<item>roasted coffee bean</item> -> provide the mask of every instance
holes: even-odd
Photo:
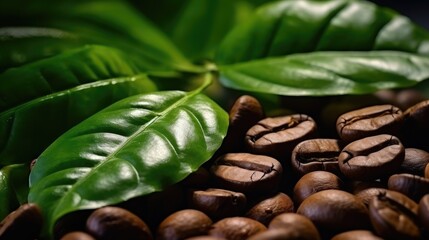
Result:
[[[242,152],[244,149],[244,139],[247,131],[254,125],[266,116],[261,105],[257,99],[251,96],[247,95],[243,95],[236,100],[233,105],[229,112],[229,125],[227,134],[224,140],[220,149],[220,152],[226,153],[233,152]]]
[[[199,236],[188,238],[185,239],[187,240],[226,240],[226,239],[218,237],[207,235],[203,235],[205,236]]]
[[[300,178],[300,180],[295,184],[293,197],[296,204],[298,206],[308,197],[313,194],[324,190],[333,189],[341,190],[344,189],[344,184],[342,180],[334,174],[329,172],[323,171],[314,171],[307,174]]]
[[[418,214],[421,226],[424,228],[427,233],[429,233],[429,194],[426,194],[426,195],[422,197],[419,203],[419,205]]]
[[[392,135],[382,134],[357,140],[347,145],[341,152],[339,156],[339,167],[342,173],[348,178],[355,180],[372,180],[386,177],[396,172],[404,159],[405,151],[403,146],[398,138]]]
[[[39,235],[42,228],[43,221],[40,209],[38,206],[32,203],[22,205],[16,210],[12,212],[3,219],[0,223],[0,239],[5,240],[13,239],[26,240],[32,240],[38,238]]]
[[[373,198],[379,196],[379,195],[389,191],[389,192],[391,191],[385,188],[379,188],[375,187],[373,188],[369,188],[362,190],[357,193],[355,193],[356,198],[357,198],[361,201],[367,206],[369,206],[370,203]],[[394,194],[397,192],[392,191],[390,192],[394,192],[394,193],[391,194]]]
[[[373,198],[370,202],[369,207],[369,214],[372,225],[376,233],[383,238],[390,239],[419,239],[420,235],[420,231],[418,225],[418,220],[417,216],[418,206],[415,202],[403,194],[396,192],[396,194],[390,194],[394,191],[386,191]]]
[[[60,240],[97,240],[91,236],[87,233],[83,232],[79,232],[75,231],[77,232],[72,232],[68,233],[61,238]]]
[[[114,239],[152,239],[152,235],[150,230],[146,224],[138,217],[129,211],[122,208],[116,207],[106,206],[108,207],[103,207],[96,210],[88,217],[86,224],[88,233],[89,233],[96,238],[105,240]]]
[[[227,217],[237,216],[243,213],[245,209],[247,200],[245,195],[243,193],[235,192],[227,190],[210,188],[204,191],[199,190],[197,191],[193,191],[190,201],[190,207],[201,211],[208,215],[211,219],[215,220]]]
[[[354,231],[349,231],[338,234],[334,236],[331,240],[383,240],[383,239],[379,237],[372,232],[368,230],[352,230]]]
[[[362,191],[363,191],[370,188],[380,188],[387,189],[387,182],[383,181],[384,182],[379,181],[375,180],[377,181],[350,181],[346,182],[346,186],[347,185],[349,190],[348,191],[355,195]]]
[[[400,192],[417,202],[426,194],[429,194],[429,179],[415,175],[407,174],[394,174],[389,177],[388,184],[388,189]]]
[[[347,142],[351,142],[362,138],[382,134],[386,134],[397,135],[403,123],[403,115],[401,110],[397,107],[388,104],[386,105],[379,105],[367,107],[345,113],[338,118],[336,125],[338,134],[340,138]]]
[[[203,235],[207,234],[212,224],[212,221],[207,215],[200,211],[192,209],[185,209],[179,211],[172,214],[162,221],[158,228],[158,232],[157,237],[158,240],[168,240],[183,239],[195,236]]]
[[[295,233],[294,229],[288,228],[284,228],[286,229],[268,229],[267,231],[261,232],[250,237],[248,240],[300,240],[304,239],[300,236],[297,236],[296,231]]]
[[[339,174],[340,172],[338,164],[338,157],[343,147],[341,141],[334,139],[324,139],[319,138],[315,139],[311,139],[303,141],[297,145],[295,147],[292,152],[291,162],[294,170],[301,176],[307,173],[314,171],[321,170],[331,172],[335,174]]]
[[[249,238],[251,236],[256,234],[260,232],[266,231],[267,229],[263,224],[255,220],[249,218],[243,217],[232,217],[228,218],[225,218],[213,224],[208,234],[217,237],[224,238],[230,240],[240,240]]]
[[[245,141],[248,150],[253,153],[271,156],[281,161],[283,159],[289,159],[290,154],[295,146],[302,141],[308,139],[315,137],[317,128],[314,120],[309,116],[302,114],[294,114],[285,116],[270,118],[265,118],[249,129],[246,134]]]
[[[245,216],[249,218],[254,219],[264,224],[264,225],[268,225],[269,223],[274,217],[283,213],[294,212],[294,205],[292,199],[284,193],[277,193],[276,195],[267,198],[257,203],[251,208],[246,212]]]
[[[428,126],[429,118],[429,100],[425,100],[414,105],[404,111],[404,125],[403,130],[406,146],[417,147],[415,148],[420,148],[426,151],[429,151],[429,147],[427,143],[426,137],[429,133],[429,124]]]
[[[294,213],[285,213],[277,216],[269,223],[269,229],[285,229],[289,230],[290,234],[290,238],[284,238],[287,239],[313,240],[320,240],[320,235],[315,225],[306,217],[302,215]]]
[[[281,164],[274,158],[262,155],[257,155],[246,153],[230,153],[219,157],[215,162],[210,169],[216,181],[220,188],[246,193],[256,194],[257,193],[268,193],[276,191],[280,181],[283,170]]]
[[[368,211],[366,206],[353,195],[347,192],[339,190],[324,190],[314,194],[305,199],[298,208],[297,213],[308,217],[316,226],[320,232],[325,238],[338,233],[351,230],[365,229],[369,229]]]
[[[403,173],[407,173],[415,175],[424,176],[425,167],[429,162],[429,153],[423,150],[414,148],[405,148],[405,155],[404,160],[401,165],[399,171],[399,172]]]

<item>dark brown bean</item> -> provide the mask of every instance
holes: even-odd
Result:
[[[138,217],[129,211],[122,208],[109,206],[107,207],[103,207],[96,210],[90,215],[86,222],[87,230],[91,235],[98,239],[108,240],[112,239],[148,239],[152,239],[152,235],[150,230],[146,224]]]
[[[201,211],[208,215],[211,219],[215,220],[227,217],[237,216],[243,213],[245,209],[247,200],[245,195],[243,193],[235,192],[227,190],[210,188],[204,191],[198,190],[192,192],[190,203],[190,207]]]
[[[245,141],[248,150],[253,153],[271,156],[281,161],[284,159],[289,161],[290,155],[294,147],[301,141],[315,137],[317,128],[314,120],[309,116],[302,114],[294,114],[285,116],[270,118],[265,118],[249,129],[246,134]]]
[[[404,160],[401,165],[399,171],[401,173],[407,173],[415,175],[424,176],[425,167],[429,162],[429,153],[423,150],[415,148],[405,148],[405,155]]]
[[[274,217],[283,213],[292,212],[294,211],[294,205],[292,199],[284,193],[277,193],[276,195],[267,198],[257,203],[251,208],[247,212],[244,216],[256,220],[264,224],[264,225],[268,225],[269,223]]]
[[[212,221],[207,215],[200,211],[192,209],[186,209],[178,211],[172,214],[162,221],[158,228],[157,237],[158,240],[168,240],[183,239],[195,236],[203,235],[207,234],[212,224]]]
[[[64,235],[61,239],[62,240],[96,240],[96,239],[92,237],[92,236],[85,232],[81,232],[75,231],[77,232],[71,232]]]
[[[369,208],[370,219],[373,227],[376,233],[383,238],[392,239],[419,239],[420,233],[417,216],[418,205],[414,201],[402,194],[397,192],[394,195],[387,191],[375,197],[370,201]]]
[[[225,218],[213,224],[213,225],[209,232],[209,235],[228,239],[229,240],[240,240],[249,238],[251,236],[256,234],[260,232],[266,231],[267,229],[263,224],[255,220],[249,218],[243,217],[231,217],[229,218]]]
[[[383,239],[379,237],[372,232],[368,230],[352,230],[354,231],[349,231],[338,234],[334,236],[331,240],[383,240]]]
[[[369,188],[362,190],[355,194],[356,198],[357,198],[361,201],[367,206],[369,207],[369,205],[372,199],[390,190],[389,190],[385,188],[379,188],[375,187],[373,188]]]
[[[389,104],[384,105],[379,105],[367,107],[345,113],[338,118],[336,125],[338,134],[340,138],[347,142],[351,142],[362,138],[382,134],[386,134],[397,135],[403,123],[403,116],[402,112],[399,108]]]
[[[206,235],[202,236],[198,236],[189,238],[186,238],[186,240],[226,240],[226,239],[218,237]]]
[[[261,232],[250,237],[248,240],[303,240],[302,236],[298,236],[294,230],[290,228],[286,228],[282,229],[278,228],[280,229],[268,229],[267,231]]]
[[[257,155],[246,153],[230,153],[222,156],[217,159],[210,169],[218,186],[221,188],[239,192],[255,194],[260,193],[268,193],[275,192],[280,182],[281,176],[283,169],[280,163],[274,158],[262,155]]]
[[[249,129],[259,121],[265,117],[265,114],[261,105],[257,99],[251,96],[247,95],[243,95],[236,100],[231,108],[229,112],[229,125],[227,134],[222,144],[221,151],[222,153],[237,152],[242,152],[244,149],[244,141],[246,133]]]
[[[338,190],[325,190],[316,193],[310,196],[302,202],[297,211],[298,214],[301,214],[309,218],[316,226],[322,235],[326,237],[345,231],[363,229],[369,229],[368,211],[366,206],[353,195],[344,191]]]
[[[363,191],[370,188],[382,188],[387,189],[387,182],[383,181],[378,181],[374,180],[376,181],[350,181],[345,184],[347,185],[349,190],[348,192],[350,192],[355,195],[362,191]]]
[[[296,184],[295,184],[293,197],[296,204],[298,206],[308,197],[313,194],[324,190],[333,189],[341,190],[344,189],[344,184],[342,180],[334,174],[329,172],[323,171],[314,171],[307,174],[300,178]]]
[[[395,174],[390,176],[388,182],[388,189],[400,192],[417,202],[426,194],[429,194],[429,179],[415,175],[408,174],[404,173],[405,174]]]
[[[429,120],[429,100],[425,100],[414,105],[404,111],[404,125],[403,130],[405,142],[405,145],[422,149],[429,152],[429,147],[426,140],[426,137],[429,133],[429,128],[428,124]]]
[[[292,235],[296,238],[291,237],[290,239],[311,240],[319,240],[320,236],[318,231],[316,227],[311,220],[302,215],[295,213],[284,213],[275,217],[269,224],[269,229],[285,229],[290,230],[290,235]],[[288,239],[290,238],[285,238]]]
[[[429,194],[426,194],[426,195],[422,197],[419,203],[419,205],[418,214],[421,226],[425,229],[426,232],[429,232]]]
[[[7,215],[0,223],[0,239],[5,240],[13,239],[26,240],[32,240],[38,237],[42,228],[43,221],[40,209],[36,204],[31,203],[22,205],[16,210]]]
[[[347,177],[354,180],[361,180],[365,181],[383,178],[395,173],[404,159],[405,151],[403,146],[398,138],[392,135],[382,134],[357,140],[347,145],[341,152],[339,156],[339,166],[342,173]]]
[[[339,174],[340,172],[338,164],[338,157],[343,147],[341,141],[336,139],[326,139],[318,138],[316,139],[311,139],[303,141],[296,145],[292,152],[291,162],[294,170],[301,176],[307,173],[314,171],[321,170],[331,172],[335,174]]]

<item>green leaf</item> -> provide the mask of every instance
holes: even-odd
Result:
[[[74,125],[98,111],[116,101],[129,96],[157,90],[155,84],[144,75],[137,75],[141,72],[139,65],[132,61],[121,52],[110,48],[98,46],[89,46],[67,52],[63,54],[8,70],[0,75],[0,109],[4,110],[0,114],[0,165],[28,162],[37,157],[55,138]]]
[[[0,169],[0,219],[2,219],[8,215],[11,212],[15,210],[22,204],[27,203],[27,197],[29,189],[28,182],[28,178],[30,171],[30,167],[26,164],[17,164],[15,165],[10,165]]]
[[[173,1],[169,0],[164,3],[175,7],[165,8],[161,1],[154,2],[148,1],[142,2],[142,12],[153,18],[156,24],[157,22],[184,53],[189,59],[201,60],[207,58],[213,58],[214,51],[228,31],[239,21],[243,20],[244,16],[250,15],[252,7],[244,1],[240,0],[233,1],[227,0],[189,0]]]
[[[146,63],[146,66],[152,70],[181,70],[196,71],[198,68],[193,65],[187,60],[167,37],[143,16],[124,1],[54,1],[45,0],[36,2],[30,1],[24,1],[27,7],[24,9],[15,3],[5,3],[4,10],[0,10],[5,22],[10,25],[15,24],[22,26],[48,27],[55,28],[69,32],[79,37],[88,43],[106,45],[121,49],[131,55],[137,56]],[[22,17],[17,19],[17,15],[16,10]]]
[[[217,55],[216,61],[220,66],[223,82],[227,86],[243,89],[283,95],[316,95],[339,94],[354,94],[373,91],[381,88],[370,86],[356,85],[355,79],[348,79],[349,84],[355,82],[352,87],[336,87],[339,79],[326,73],[326,69],[322,69],[318,61],[326,61],[337,64],[344,62],[351,64],[345,68],[340,66],[333,71],[333,75],[348,77],[350,70],[359,75],[359,81],[375,81],[383,88],[409,86],[425,79],[428,70],[419,68],[406,60],[419,58],[418,62],[425,65],[426,58],[422,56],[429,56],[429,33],[425,30],[414,24],[407,18],[387,9],[379,7],[367,1],[349,0],[336,0],[326,1],[306,0],[298,1],[287,0],[270,4],[260,7],[251,20],[235,28],[226,38],[221,45]],[[387,61],[384,51],[394,51],[398,52],[392,61]],[[418,73],[406,75],[401,70],[418,69]],[[251,72],[252,77],[245,76],[249,66],[255,67]],[[365,64],[367,69],[362,68],[362,62],[366,59],[374,64]],[[323,58],[323,52],[334,51],[340,53],[328,53]],[[261,66],[257,68],[255,60],[260,60]],[[304,81],[305,76],[317,81]],[[300,54],[297,64],[294,54]],[[388,69],[389,74],[378,72]],[[280,58],[284,60],[271,60],[271,58]],[[323,90],[329,86],[334,89],[328,90]],[[268,69],[278,71],[267,73]],[[404,77],[407,83],[400,83]],[[357,56],[356,51],[364,53]],[[381,78],[371,79],[374,75]],[[314,56],[313,52],[322,52]],[[361,60],[350,60],[356,57]],[[334,64],[329,69],[336,68]],[[394,80],[383,78],[387,76]],[[336,59],[329,59],[330,55]],[[286,60],[289,55],[292,59]],[[313,61],[313,56],[318,57]],[[386,66],[381,66],[383,61]],[[310,67],[313,63],[317,66]],[[287,79],[281,79],[287,75]],[[400,82],[392,84],[396,80]],[[280,62],[284,63],[282,68]]]
[[[429,57],[402,52],[388,51],[376,51],[372,52],[319,52],[304,54],[296,54],[284,57],[269,58],[238,64],[228,65],[221,68],[223,75],[221,82],[228,87],[245,90],[283,95],[300,96],[313,96],[353,94],[362,94],[374,92],[381,89],[413,86],[419,82],[429,79]]]
[[[45,233],[51,233],[56,220],[67,213],[83,209],[91,209],[113,204],[138,196],[161,190],[165,187],[179,181],[195,170],[203,163],[210,158],[220,145],[227,131],[228,119],[227,113],[211,100],[201,93],[200,89],[192,92],[168,91],[134,96],[120,101],[95,114],[64,134],[45,150],[38,160],[30,175],[30,188],[29,201],[40,205],[46,220]]]
[[[69,49],[75,48],[83,44],[82,40],[76,36],[68,32],[52,28],[19,27],[9,27],[7,28],[0,28],[0,53],[0,72],[2,72],[8,68],[15,67],[38,60],[55,55]]]

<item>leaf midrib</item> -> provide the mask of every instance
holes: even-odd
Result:
[[[56,205],[53,211],[51,216],[57,216],[54,218],[50,218],[51,221],[62,215],[60,214],[65,214],[73,210],[77,209],[74,207],[67,209],[57,207],[62,205],[64,200],[70,193],[74,192],[73,190],[77,188],[80,184],[85,183],[85,179],[86,179],[96,172],[97,169],[111,161],[116,154],[121,151],[121,149],[125,146],[137,136],[153,124],[159,119],[165,116],[179,105],[191,98],[200,93],[201,89],[200,88],[196,90],[188,93],[185,96],[175,103],[171,105],[161,112],[157,114],[152,120],[147,123],[143,125],[131,135],[123,143],[118,146],[116,150],[107,156],[105,160],[93,167],[90,172],[81,178],[67,191]]]

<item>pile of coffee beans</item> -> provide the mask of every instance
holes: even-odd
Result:
[[[429,99],[400,106],[387,103],[356,108],[328,118],[336,118],[331,129],[321,118],[323,110],[313,115],[308,112],[266,117],[263,107],[256,98],[246,95],[237,98],[230,111],[230,126],[223,144],[213,158],[181,182],[169,187],[163,191],[140,197],[112,206],[70,213],[61,218],[55,225],[55,238],[64,240],[91,239],[187,239],[191,240],[242,239],[260,240],[289,239],[317,240],[322,239],[344,240],[349,239],[429,239],[429,129]],[[37,239],[41,225],[40,211],[36,205],[27,203],[11,214],[0,224],[0,239]]]

